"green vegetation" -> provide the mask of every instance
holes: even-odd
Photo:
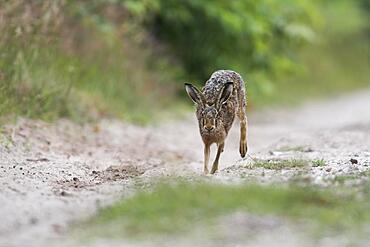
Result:
[[[253,167],[258,167],[266,169],[275,170],[287,169],[298,168],[302,168],[307,167],[309,163],[307,160],[296,159],[292,159],[290,160],[257,160],[257,162],[253,163]]]
[[[307,148],[303,146],[283,146],[279,148],[278,147],[277,151],[286,152],[292,151],[297,152],[303,152],[307,150],[309,148]]]
[[[332,95],[341,92],[369,86],[369,61],[367,12],[366,6],[356,1],[341,0],[335,1],[322,0],[256,1],[202,1],[186,0],[180,4],[175,0],[157,0],[153,1],[125,1],[126,5],[154,34],[162,42],[168,44],[170,50],[180,61],[188,74],[186,79],[192,78],[200,86],[216,68],[229,68],[240,72],[247,81],[250,107],[285,103],[288,104],[301,102],[304,98]]]
[[[8,149],[13,146],[13,142],[12,141],[9,137],[4,134],[4,130],[0,127],[0,145],[7,149]]]
[[[369,28],[368,13],[366,8],[357,8],[362,6],[360,2],[340,0],[338,1],[321,1],[320,15],[324,18],[323,25],[318,32],[317,39],[312,43],[302,48],[297,53],[297,60],[301,61],[296,72],[284,77],[280,77],[275,84],[275,91],[267,95],[261,99],[255,99],[257,105],[270,105],[274,103],[296,104],[305,99],[321,97],[335,96],[342,92],[347,92],[353,90],[370,86],[369,75],[370,59],[369,39],[368,32]]]
[[[192,186],[188,183],[172,184],[165,183],[158,186],[151,192],[140,192],[132,197],[101,211],[97,218],[89,222],[89,231],[92,230],[100,236],[138,236],[150,233],[176,233],[190,230],[195,224],[214,223],[217,218],[239,210],[256,214],[282,216],[301,222],[312,223],[325,232],[335,231],[342,232],[360,229],[365,223],[370,221],[370,199],[369,194],[364,193],[366,189],[361,192],[340,194],[328,189],[319,189],[307,186],[303,187],[296,186],[284,187],[276,185],[272,186],[264,186],[251,184],[237,185],[227,185],[198,183]]]
[[[126,23],[119,25],[112,20],[104,19],[96,16],[95,9],[104,12],[109,5],[103,5],[93,4],[88,6],[81,1],[71,2],[38,1],[34,2],[17,0],[6,3],[2,3],[4,20],[0,25],[0,31],[4,34],[0,38],[0,116],[19,115],[34,118],[41,118],[47,120],[51,120],[61,117],[68,117],[78,121],[83,121],[103,117],[120,117],[137,122],[146,122],[155,115],[159,115],[162,107],[173,108],[176,103],[176,85],[172,83],[177,70],[176,66],[169,65],[168,61],[159,57],[154,58],[150,47],[140,40],[144,32],[132,23]],[[29,13],[29,8],[35,9],[34,13]],[[122,7],[117,18],[122,16]]]
[[[131,121],[145,123],[164,112],[172,112],[183,104],[183,81],[189,80],[202,84],[212,71],[222,68],[233,69],[240,72],[247,82],[249,106],[253,108],[278,103],[297,103],[304,98],[329,95],[362,87],[369,86],[368,5],[366,1],[345,0],[331,1],[326,0],[252,1],[228,1],[162,0],[68,1],[37,1],[13,0],[0,3],[0,100],[0,117],[2,121],[18,115],[49,120],[65,117],[78,121],[83,121],[105,117],[119,117]]]
[[[150,27],[159,39],[163,40],[170,45],[171,49],[182,61],[187,72],[204,80],[217,68],[230,68],[243,73],[248,73],[248,78],[255,79],[259,76],[266,77],[266,73],[271,74],[276,73],[280,74],[290,70],[294,65],[290,57],[299,43],[310,40],[314,38],[314,29],[321,20],[317,13],[318,9],[312,1],[302,0],[297,1],[293,0],[285,1],[274,0],[268,1],[198,1],[190,0],[184,1],[180,4],[175,0],[156,0],[152,1],[126,1],[126,6],[136,14],[142,17],[145,24]]]
[[[359,178],[361,176],[357,175],[351,174],[348,174],[344,175],[339,175],[335,176],[334,181],[335,182],[339,183],[340,185],[344,185],[346,181],[352,181]]]
[[[366,170],[368,171],[361,172],[357,174],[353,174],[337,175],[335,176],[334,181],[335,182],[341,185],[343,185],[347,182],[352,182],[356,180],[358,181],[360,179],[365,179],[369,180],[370,178],[370,170]]]
[[[323,159],[317,159],[312,161],[312,166],[315,167],[321,167],[326,165],[325,162],[325,160]]]

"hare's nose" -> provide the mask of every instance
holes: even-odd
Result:
[[[212,126],[206,126],[208,125],[204,126],[205,129],[209,131],[213,130],[215,127],[211,125]]]

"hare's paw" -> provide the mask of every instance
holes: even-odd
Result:
[[[217,170],[218,169],[212,169],[210,173],[211,174],[215,174]]]
[[[212,170],[211,168],[210,174],[214,174],[218,169],[218,166],[216,165],[217,166],[213,165]]]
[[[247,143],[246,141],[240,141],[240,147],[239,151],[242,158],[244,158],[247,153],[248,148]]]
[[[204,173],[203,171],[204,175],[210,174],[209,173],[209,172],[208,168],[204,168]]]

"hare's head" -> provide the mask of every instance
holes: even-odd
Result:
[[[210,133],[214,131],[219,128],[222,128],[222,124],[221,120],[219,116],[221,110],[221,106],[228,100],[232,93],[233,89],[233,83],[228,81],[216,96],[215,98],[210,101],[206,101],[206,96],[199,90],[193,85],[189,83],[185,83],[185,88],[187,93],[192,100],[192,101],[196,103],[197,107],[197,116],[200,130]]]

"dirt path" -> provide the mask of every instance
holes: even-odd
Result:
[[[43,122],[20,119],[15,126],[4,126],[0,138],[0,246],[54,246],[67,245],[66,232],[69,224],[90,216],[99,208],[131,193],[137,181],[170,175],[177,175],[190,178],[201,176],[202,146],[193,115],[185,120],[167,123],[159,127],[137,127],[117,121],[106,120],[96,125],[79,126],[63,119],[51,125]],[[303,175],[313,183],[325,186],[332,184],[336,176],[348,174],[357,174],[370,169],[370,91],[365,91],[324,102],[309,104],[294,110],[277,110],[249,115],[249,153],[254,157],[260,159],[325,159],[326,167],[312,167]],[[301,174],[300,169],[274,170],[258,168],[251,169],[251,159],[241,160],[238,155],[238,129],[235,125],[226,143],[225,153],[221,157],[220,172],[210,178],[215,180],[230,181],[244,179],[254,179],[261,182],[284,181]]]

